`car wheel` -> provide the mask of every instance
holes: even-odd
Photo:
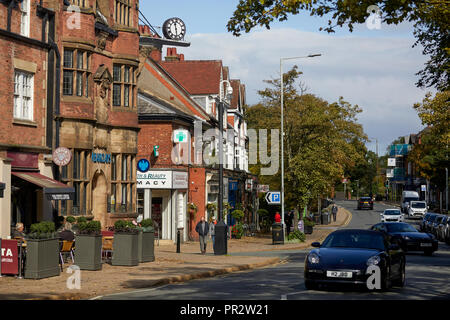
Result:
[[[305,280],[304,285],[305,283],[305,288],[308,290],[313,290],[317,288],[317,284],[314,282],[309,280]]]
[[[394,286],[403,287],[405,287],[404,286],[406,282],[406,276],[405,265],[405,261],[402,261],[400,269],[400,274],[399,278],[394,281],[393,284]]]

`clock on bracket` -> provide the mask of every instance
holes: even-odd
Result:
[[[176,40],[183,40],[186,33],[186,27],[183,21],[179,18],[170,18],[165,21],[162,28],[164,36],[169,39]]]

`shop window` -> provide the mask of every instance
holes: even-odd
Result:
[[[34,76],[33,74],[17,70],[15,71],[14,86],[14,118],[16,119],[33,121],[33,92]]]
[[[127,202],[128,204],[127,197],[128,193],[127,192],[127,188],[128,188],[127,184],[122,184],[122,190],[121,207],[121,212],[126,212],[127,210]]]
[[[127,166],[128,160],[127,162],[128,157],[125,155],[123,155],[122,158],[122,180],[125,181],[127,180]]]
[[[73,179],[79,179],[80,177],[80,151],[75,151],[73,152],[72,167],[73,171],[72,176]]]
[[[137,192],[137,212],[139,215],[143,215],[144,213],[144,191],[143,189],[139,189]]]
[[[110,205],[111,211],[113,214],[116,210],[116,207],[117,191],[116,192],[117,185],[113,183],[112,185],[111,183],[111,190]]]
[[[114,64],[113,69],[113,106],[120,107],[127,107],[125,108],[135,107],[135,103],[136,85],[135,76],[136,68],[131,66],[124,65]]]
[[[111,158],[111,179],[112,181],[116,181],[117,179],[117,155],[115,155],[113,154]]]
[[[63,94],[67,96],[75,95],[81,97],[83,96],[88,97],[89,95],[89,85],[90,77],[89,66],[90,54],[89,52],[77,49],[64,49],[63,74]]]
[[[75,190],[74,199],[73,197],[72,214],[75,215],[79,215],[80,213],[80,184],[79,182],[75,182],[74,181],[73,186]]]

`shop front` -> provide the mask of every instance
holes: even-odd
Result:
[[[186,208],[187,202],[188,176],[188,172],[184,171],[170,170],[160,169],[162,170],[150,170],[145,172],[137,171],[138,214],[144,219],[149,218],[153,220],[155,227],[159,233],[158,236],[163,240],[171,240],[176,241],[178,228],[183,228],[182,234],[184,239],[188,239],[187,218],[187,212]]]

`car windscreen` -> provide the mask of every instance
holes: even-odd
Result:
[[[418,232],[417,229],[412,226],[408,224],[398,223],[394,223],[392,224],[386,224],[386,225],[388,232]]]
[[[371,249],[384,250],[384,239],[382,235],[374,233],[350,232],[336,232],[331,234],[326,238],[321,247],[330,248],[352,248]]]
[[[427,205],[423,202],[412,202],[411,205],[412,208],[425,208],[426,206]]]
[[[369,197],[365,198],[360,198],[360,201],[369,201],[372,199]]]
[[[437,216],[435,215],[431,215],[428,220],[428,221],[433,222],[436,220]]]
[[[400,210],[385,210],[384,213],[384,215],[399,215],[401,214]]]

